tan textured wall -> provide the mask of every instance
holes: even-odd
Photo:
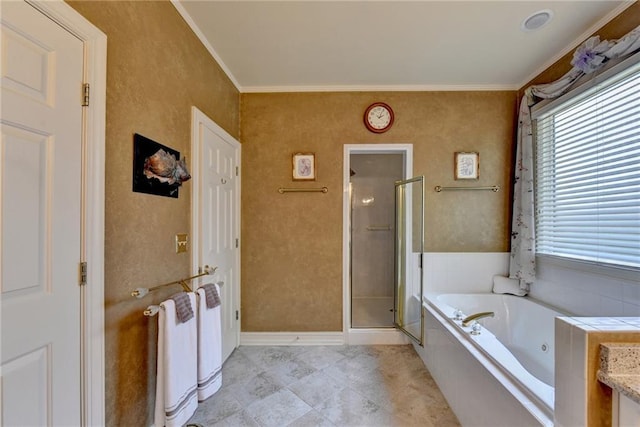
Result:
[[[140,286],[151,286],[190,275],[190,255],[174,253],[174,234],[190,231],[190,181],[182,185],[179,200],[132,192],[133,133],[139,133],[180,151],[190,161],[190,108],[194,104],[235,137],[239,134],[239,93],[169,2],[119,1],[75,1],[69,3],[108,36],[106,162],[105,308],[106,326],[106,420],[108,426],[147,426],[153,423],[157,331],[155,318],[143,317],[142,312],[147,305],[157,303],[177,289],[152,294],[140,300],[130,297],[131,290]]]
[[[509,250],[510,188],[516,96],[515,92],[283,93],[275,94],[241,94],[242,176],[242,295],[243,331],[342,331],[342,201],[343,145],[359,143],[411,143],[414,147],[414,175],[426,175],[426,251],[481,252],[504,251]],[[501,192],[463,192],[435,193],[432,187],[458,185],[453,176],[454,155],[455,151],[478,151],[480,155],[480,180],[473,185],[500,185]],[[363,111],[374,101],[387,102],[395,111],[395,123],[389,132],[377,135],[367,131],[363,124]],[[316,153],[318,176],[317,182],[293,183],[291,179],[291,154],[298,151]],[[328,186],[329,193],[278,194],[277,189],[282,186]]]

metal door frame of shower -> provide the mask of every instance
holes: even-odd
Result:
[[[351,278],[350,223],[350,171],[351,167],[350,155],[355,154],[402,154],[404,159],[403,179],[411,178],[413,171],[413,144],[344,144],[343,174],[343,325],[344,343],[353,345],[368,344],[409,344],[409,339],[400,330],[393,328],[351,328],[351,295],[350,282]]]
[[[422,307],[423,293],[424,221],[424,176],[419,176],[395,182],[395,195],[396,199],[395,206],[396,227],[395,246],[395,258],[396,273],[394,291],[394,322],[395,326],[422,347],[424,346],[424,315]],[[417,333],[408,328],[404,321],[397,318],[405,316],[407,299],[406,294],[400,295],[400,287],[403,286],[406,293],[406,287],[410,282],[406,275],[406,269],[415,269],[416,265],[410,266],[417,261],[419,276],[419,291],[418,295],[420,324]],[[417,224],[419,224],[419,247],[417,260],[413,261],[404,256],[409,239],[411,243],[411,254],[415,253],[415,230],[413,226],[413,220],[407,223],[408,215],[411,219],[415,213],[414,198],[416,194],[420,196],[418,206],[420,215]],[[406,195],[407,185],[419,183],[419,191],[410,197],[410,203]],[[403,275],[400,265],[401,261],[405,267]],[[404,308],[400,308],[401,301]]]

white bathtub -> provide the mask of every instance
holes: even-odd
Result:
[[[554,385],[554,318],[565,314],[527,298],[493,294],[427,294],[424,301],[425,319],[425,348],[418,350],[463,426],[498,426],[553,425]],[[471,327],[461,327],[461,321],[452,320],[456,309],[462,310],[464,317],[478,312],[493,311],[496,317],[480,319],[482,327],[479,335],[470,335]]]

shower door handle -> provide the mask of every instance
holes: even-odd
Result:
[[[389,225],[371,225],[366,228],[367,231],[391,231],[391,226]]]

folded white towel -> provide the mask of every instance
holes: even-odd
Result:
[[[170,299],[160,303],[161,309],[158,314],[159,329],[158,336],[157,377],[156,382],[155,427],[165,426],[170,427],[184,425],[194,413],[198,405],[197,396],[197,322],[195,316],[183,323],[178,323],[175,302]],[[188,293],[191,305],[195,307],[195,293]]]
[[[527,296],[527,291],[520,288],[520,281],[517,279],[513,279],[506,277],[497,275],[493,277],[493,293],[502,294],[510,294],[518,296]]]
[[[203,401],[212,395],[221,388],[222,382],[222,342],[221,319],[221,306],[218,305],[212,308],[207,308],[206,295],[206,290],[200,287],[197,291],[199,296],[198,301],[198,386],[198,400]],[[220,294],[219,286],[211,284],[206,286],[214,286],[218,295]]]

